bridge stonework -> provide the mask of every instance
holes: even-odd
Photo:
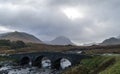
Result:
[[[73,66],[80,63],[81,59],[89,58],[91,56],[81,54],[69,53],[55,52],[35,52],[33,53],[29,53],[15,54],[9,56],[12,58],[16,58],[14,59],[18,60],[19,64],[28,63],[26,62],[31,61],[33,66],[39,66],[40,68],[40,63],[43,57],[47,57],[50,61],[51,59],[52,67],[53,68],[60,68],[58,67],[60,63],[60,59],[65,58],[69,60],[71,62],[72,66]]]

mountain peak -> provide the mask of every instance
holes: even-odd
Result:
[[[105,40],[100,44],[103,45],[115,45],[120,44],[120,39],[113,37],[110,38]]]
[[[64,36],[59,36],[54,39],[55,40],[66,40],[70,41],[70,39]]]
[[[74,45],[70,39],[64,36],[59,36],[57,37],[53,40],[45,43],[48,43],[46,44],[57,45],[70,45],[68,44],[73,45]]]
[[[18,40],[23,41],[27,43],[39,43],[43,42],[34,36],[30,34],[24,32],[20,32],[16,31],[15,32],[11,32],[2,34],[0,35],[0,39],[5,39],[13,41],[17,41]]]

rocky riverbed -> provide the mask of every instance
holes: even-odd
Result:
[[[61,72],[56,70],[50,69],[42,69],[35,67],[23,67],[17,66],[15,67],[11,66],[7,66],[5,67],[1,67],[0,70],[0,74],[59,74]]]
[[[14,62],[16,61],[9,59],[11,58],[7,58],[3,56],[4,57],[1,57],[2,60],[0,62],[0,74],[59,74],[66,68],[70,66],[71,66],[71,62],[67,59],[63,58],[60,60],[60,66],[61,70],[51,69],[51,65],[52,65],[51,61],[48,59],[42,59],[41,62],[41,67],[43,68],[34,67],[30,64],[32,64],[31,60],[30,62],[27,62],[29,63],[23,66],[17,65],[19,64]]]
[[[6,62],[3,62],[5,63],[1,63],[0,72],[0,74],[60,74],[61,71],[56,70],[54,69],[40,68],[29,66],[14,66],[16,65],[9,62],[10,63]]]

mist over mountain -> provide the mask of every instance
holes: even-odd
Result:
[[[74,45],[74,43],[72,43],[72,42],[69,38],[62,36],[58,36],[60,37],[56,37],[54,40],[50,41],[45,41],[46,44],[55,45]]]
[[[0,39],[4,39],[14,41],[18,41],[18,40],[22,41],[26,43],[41,43],[43,42],[36,37],[30,34],[24,32],[20,32],[14,31],[16,32],[12,32],[1,34],[0,35]]]
[[[120,35],[119,35],[115,38],[120,39]]]
[[[92,43],[88,43],[82,45],[84,46],[90,46],[95,45],[99,45],[99,43],[94,42]]]

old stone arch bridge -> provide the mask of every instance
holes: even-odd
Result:
[[[10,55],[11,58],[13,58],[17,59],[20,65],[25,65],[30,63],[30,61],[32,66],[36,66],[41,67],[41,60],[45,57],[47,57],[51,62],[51,68],[60,69],[61,68],[60,63],[61,59],[66,58],[64,59],[68,59],[71,63],[71,66],[73,66],[80,63],[81,59],[89,58],[91,56],[80,54],[73,53],[75,54],[72,53],[69,53],[55,52],[36,52],[32,53],[28,53],[16,54]]]

